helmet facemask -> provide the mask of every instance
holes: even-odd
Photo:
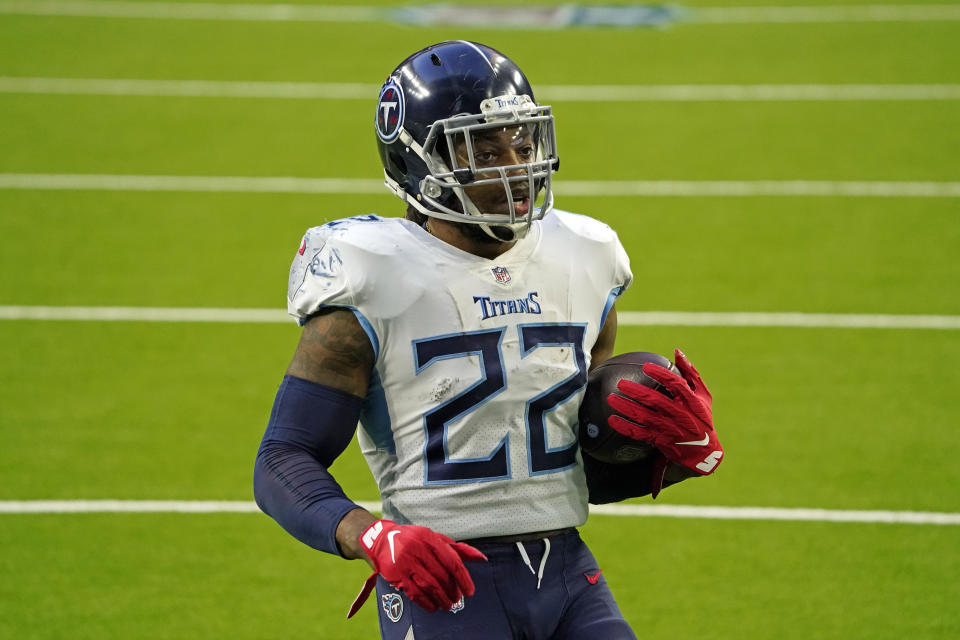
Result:
[[[483,100],[480,114],[459,115],[435,121],[430,128],[422,148],[401,132],[400,141],[422,158],[428,169],[427,175],[420,181],[417,201],[409,200],[417,209],[430,216],[453,221],[478,224],[488,236],[498,241],[510,241],[525,235],[533,221],[543,218],[553,207],[551,178],[558,165],[554,120],[549,106],[538,106],[526,95],[509,95]],[[484,161],[491,144],[512,147],[517,160],[515,164],[497,166]]]

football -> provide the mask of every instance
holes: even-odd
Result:
[[[662,385],[642,372],[642,366],[648,361],[680,374],[673,362],[659,354],[647,352],[627,352],[613,357],[603,362],[590,372],[585,394],[579,413],[579,443],[583,453],[607,464],[625,464],[642,460],[652,455],[656,451],[651,445],[622,435],[609,426],[607,420],[613,413],[605,399],[610,393],[617,393],[617,383],[622,379],[627,379],[670,395]]]

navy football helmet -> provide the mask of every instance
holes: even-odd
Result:
[[[484,45],[465,41],[451,41],[432,45],[408,57],[390,75],[380,91],[375,120],[378,147],[385,173],[385,185],[396,195],[425,215],[453,221],[478,223],[488,236],[506,242],[525,234],[533,220],[539,220],[553,208],[551,177],[558,167],[554,121],[550,106],[537,105],[531,86],[517,65],[498,51]],[[479,141],[498,136],[505,146],[523,149],[508,156],[514,162],[500,166],[481,161],[492,154],[477,151]],[[489,194],[491,185],[502,185],[503,195],[497,195],[498,207],[476,201],[480,186]]]

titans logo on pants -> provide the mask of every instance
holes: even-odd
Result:
[[[382,596],[382,608],[392,622],[398,622],[403,614],[403,599],[396,593],[390,593]]]

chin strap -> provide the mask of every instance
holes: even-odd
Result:
[[[528,223],[508,224],[497,224],[479,223],[478,225],[485,234],[500,242],[510,242],[521,239],[527,234],[530,226]]]

